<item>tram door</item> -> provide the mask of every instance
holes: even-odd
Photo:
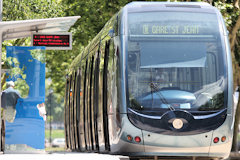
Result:
[[[99,58],[100,54],[100,48],[98,48],[98,50],[96,52],[95,57],[96,59],[94,63],[95,63],[94,66],[94,76],[93,93],[93,120],[94,124],[93,125],[94,129],[95,145],[97,151],[99,151],[99,143],[98,126],[99,126],[98,123],[99,106],[99,98],[98,100],[99,92],[99,72],[100,56]]]
[[[93,126],[93,106],[92,108],[93,100],[92,92],[93,90],[93,71],[94,57],[89,57],[89,64],[88,69],[89,67],[88,76],[88,80],[87,84],[88,82],[87,89],[87,116],[88,132],[89,144],[88,148],[89,150],[93,150],[96,148],[94,147],[95,143]]]
[[[104,136],[105,146],[105,150],[110,151],[109,135],[108,122],[108,113],[107,109],[108,103],[107,105],[108,99],[108,89],[107,91],[108,85],[109,85],[107,79],[108,81],[108,66],[109,54],[110,40],[106,42],[105,49],[104,62],[103,79],[103,91],[102,89],[103,93],[103,122]]]
[[[81,141],[81,137],[80,122],[80,105],[81,89],[81,70],[80,67],[77,71],[76,82],[76,93],[75,91],[76,95],[75,97],[76,99],[75,103],[76,105],[76,126],[75,130],[77,138],[77,142],[76,149],[80,151],[82,150]]]
[[[86,134],[85,129],[86,131],[85,118],[85,92],[86,88],[85,85],[87,69],[87,62],[83,61],[82,61],[82,69],[79,70],[80,74],[79,72],[80,79],[79,77],[79,92],[80,97],[79,102],[80,108],[79,121],[80,119],[79,126],[79,130],[80,144],[81,151],[83,151],[87,150],[87,143]]]
[[[74,151],[75,147],[75,143],[74,128],[74,91],[75,93],[74,89],[75,83],[74,84],[75,80],[75,74],[73,74],[72,77],[70,95],[70,108],[69,106],[70,110],[70,135],[71,149],[73,149]]]
[[[74,133],[73,131],[74,135],[74,139],[75,143],[74,143],[75,145],[73,147],[74,150],[79,150],[79,140],[78,125],[78,119],[79,115],[78,117],[79,109],[77,108],[79,108],[77,104],[78,104],[78,71],[76,71],[74,75],[74,87],[73,102],[73,121]]]
[[[87,74],[89,70],[88,67],[88,60],[86,60],[86,63],[84,69],[85,69],[84,78],[84,84],[83,99],[83,117],[84,123],[83,121],[84,127],[84,134],[85,146],[86,150],[87,150],[91,149],[89,148],[90,144],[89,140],[89,136],[88,121],[88,107],[87,109],[88,102],[87,104],[88,100],[88,91],[87,86],[88,88],[87,84],[88,80],[87,75],[89,74]]]
[[[65,109],[65,114],[64,119],[65,127],[65,131],[66,147],[69,148],[70,148],[70,144],[69,133],[69,104],[70,88],[70,81],[71,80],[67,79],[66,88],[65,94],[66,92],[65,99],[65,107],[64,105]]]

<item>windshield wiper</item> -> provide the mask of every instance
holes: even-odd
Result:
[[[154,91],[159,97],[162,102],[167,105],[170,110],[173,111],[176,109],[171,105],[173,104],[168,103],[164,96],[162,95],[160,89],[159,89],[157,85],[156,87],[156,83],[155,85],[152,81],[150,84],[150,87],[153,91],[154,89]]]

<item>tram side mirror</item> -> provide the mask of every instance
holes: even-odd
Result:
[[[114,29],[110,29],[108,34],[112,39],[114,36]]]

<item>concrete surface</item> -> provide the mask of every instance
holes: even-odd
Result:
[[[129,160],[129,158],[124,156],[109,155],[105,154],[89,153],[54,153],[50,154],[46,153],[36,154],[12,154],[8,153],[10,154],[0,154],[0,160]]]

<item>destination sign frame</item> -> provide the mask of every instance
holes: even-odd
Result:
[[[31,42],[32,46],[45,46],[46,48],[46,50],[72,50],[72,33],[70,32],[65,32],[63,33],[33,33],[31,37]]]

